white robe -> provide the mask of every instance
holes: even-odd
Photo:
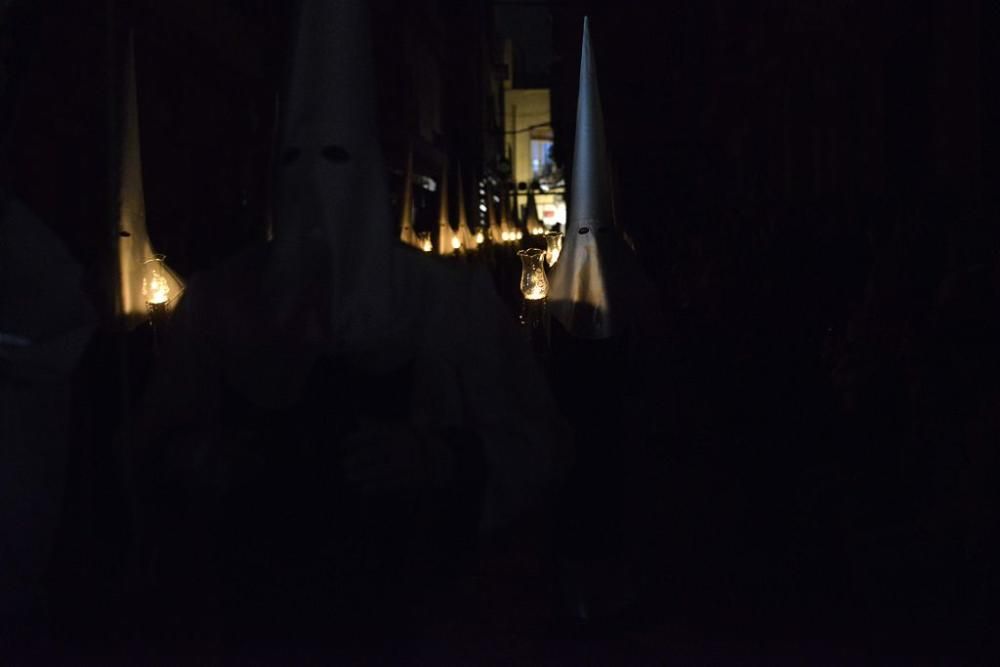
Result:
[[[358,366],[380,373],[412,364],[413,374],[407,402],[396,407],[404,422],[419,431],[433,433],[455,428],[472,431],[480,438],[489,470],[481,527],[487,533],[508,522],[531,504],[545,487],[564,474],[569,464],[568,437],[545,381],[512,316],[497,296],[485,271],[450,265],[404,246],[393,250],[393,338],[380,340],[370,349],[346,353],[367,356]],[[249,251],[213,272],[194,277],[178,307],[169,334],[168,345],[146,401],[145,433],[177,433],[160,441],[160,446],[185,448],[218,426],[223,383],[236,388],[252,403],[265,408],[283,408],[300,400],[307,376],[321,354],[345,356],[319,337],[282,340],[253,289],[263,279],[258,270],[266,251]],[[207,442],[218,442],[228,436],[215,433]]]
[[[178,307],[171,337],[175,352],[164,357],[160,379],[150,395],[150,433],[218,425],[220,384],[226,380],[257,405],[276,408],[295,403],[317,360],[323,355],[371,377],[412,364],[413,385],[397,411],[413,429],[432,432],[458,426],[478,433],[490,471],[482,525],[489,530],[517,514],[563,466],[564,436],[545,382],[484,272],[442,265],[396,241],[376,120],[373,65],[366,3],[359,0],[300,0],[294,13],[290,60],[279,122],[274,240],[265,250],[251,251],[227,265],[192,282]],[[312,314],[310,321],[295,320],[305,305]]]
[[[70,377],[91,337],[96,317],[82,290],[80,268],[60,240],[17,201],[0,199],[0,618],[36,613],[42,608],[41,577],[49,561],[60,516],[67,470],[71,404]]]

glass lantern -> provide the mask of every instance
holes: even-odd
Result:
[[[167,322],[170,312],[176,304],[178,298],[183,291],[183,284],[165,263],[165,255],[156,254],[142,262],[141,269],[141,296],[146,305],[148,312],[148,323],[152,329],[154,354],[158,354],[162,332]]]
[[[548,291],[548,282],[543,261],[544,253],[541,249],[535,248],[522,250],[517,253],[522,263],[522,271],[520,283],[520,289],[525,299],[533,301],[545,299]]]
[[[157,254],[143,262],[141,292],[144,301],[151,312],[166,310],[169,304],[178,297],[182,289],[180,282],[165,263],[165,255]]]

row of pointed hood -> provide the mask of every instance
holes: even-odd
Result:
[[[439,185],[440,203],[436,245],[428,235],[423,235],[417,232],[414,226],[412,185],[413,181],[413,164],[412,153],[408,153],[404,175],[403,192],[401,204],[400,239],[403,243],[429,252],[436,246],[438,254],[449,255],[459,252],[471,252],[476,250],[479,245],[469,225],[462,179],[461,167],[458,168],[457,198],[458,218],[457,229],[452,227],[449,214],[448,167],[444,167]]]
[[[589,19],[584,19],[574,153],[567,222],[561,258],[552,269],[548,297],[554,317],[572,334],[582,338],[602,339],[619,334],[627,327],[637,306],[634,289],[642,282],[634,254],[614,216],[611,171],[594,57],[591,43]],[[520,240],[521,224],[509,212],[506,196],[495,197],[489,192],[486,197],[486,232],[495,245]],[[450,241],[453,236],[462,233],[453,231],[447,219],[447,192],[443,184],[438,251],[444,255],[453,252]],[[412,203],[409,199],[410,165],[405,186],[402,237],[403,242],[419,245],[410,218]],[[529,190],[524,227],[529,234],[542,234],[546,230],[539,220],[533,192]],[[460,200],[460,216],[464,214],[464,205]]]
[[[413,163],[411,152],[407,158],[402,189],[400,229],[400,240],[405,244],[427,251],[434,249],[441,255],[475,251],[488,235],[491,242],[497,244],[511,243],[522,239],[525,232],[530,235],[542,235],[546,231],[538,216],[537,207],[533,191],[529,189],[524,220],[519,220],[516,211],[511,212],[506,194],[489,191],[485,196],[486,217],[483,234],[474,234],[469,224],[462,178],[461,166],[457,171],[457,209],[458,223],[457,228],[452,225],[450,216],[447,166],[443,169],[439,190],[439,212],[436,242],[431,241],[428,235],[416,232],[413,219]]]
[[[561,259],[551,271],[549,297],[553,314],[573,335],[588,338],[604,338],[618,333],[629,309],[628,285],[636,268],[635,259],[614,219],[607,147],[588,20],[584,20],[574,156],[566,233]],[[283,149],[294,150],[308,144],[327,145],[322,156],[337,163],[337,155],[327,155],[332,146],[351,158],[359,151],[377,153],[373,146],[353,146],[344,138],[354,136],[375,137],[372,104],[343,104],[342,92],[371,88],[372,68],[352,66],[351,54],[339,53],[339,58],[326,58],[330,31],[345,36],[359,32],[346,28],[342,22],[327,21],[302,29],[303,16],[318,6],[303,2],[300,9],[295,62],[325,63],[323,67],[292,68],[281,131]],[[134,64],[130,40],[127,66],[124,127],[119,198],[121,314],[133,321],[145,315],[149,301],[143,297],[144,266],[154,255],[145,222]],[[450,225],[447,202],[447,172],[441,180],[441,206],[438,225],[437,252],[448,255],[458,250],[472,251],[479,245],[468,223],[460,168],[458,172],[458,229]],[[499,197],[499,213],[491,193],[487,196],[486,232],[495,244],[518,239],[520,227],[511,217],[505,196]],[[428,249],[413,227],[412,215],[412,155],[406,165],[400,238],[404,243]],[[383,248],[372,220],[353,220],[322,230],[334,256],[343,239],[330,238],[354,227],[367,228],[357,240],[373,241],[360,245]],[[382,180],[381,186],[372,185],[370,195],[386,194],[386,183],[379,159],[353,168],[369,179]],[[544,231],[537,214],[533,193],[529,191],[525,225],[531,235]],[[290,201],[287,194],[297,188],[281,186],[297,169],[284,169],[278,179],[279,209]],[[358,214],[368,213],[354,189],[344,190],[344,203],[352,204]],[[173,299],[183,288],[182,282],[161,262]],[[274,241],[279,252],[293,234],[286,219]],[[341,3],[338,9],[358,19],[361,13],[353,3]],[[368,203],[383,215],[387,204]],[[306,94],[309,103],[300,103],[296,94]],[[352,299],[340,294],[341,308]],[[329,92],[318,103],[317,90]],[[278,210],[277,220],[287,216],[288,211]],[[355,262],[367,253],[355,253]],[[356,132],[362,125],[367,132]]]

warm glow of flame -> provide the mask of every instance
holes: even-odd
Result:
[[[461,242],[458,236],[454,235],[452,238],[452,248],[457,251],[461,248]]]
[[[485,237],[483,232],[478,230],[475,236],[475,240],[477,244],[483,244],[485,241]]]
[[[423,251],[426,252],[431,252],[433,248],[432,243],[430,240],[424,240],[422,246]]]
[[[153,268],[148,278],[144,278],[142,291],[146,301],[149,304],[165,304],[169,299],[170,291],[170,285],[164,276]]]
[[[543,250],[533,248],[532,249],[522,250],[517,253],[522,262],[522,270],[520,282],[520,289],[525,300],[541,300],[546,298],[549,286],[543,262]]]
[[[517,231],[516,234],[516,240],[520,241],[523,237],[523,233],[521,231]]]
[[[535,284],[530,288],[523,291],[524,298],[528,300],[541,300],[546,298],[547,294],[547,285],[539,285]]]

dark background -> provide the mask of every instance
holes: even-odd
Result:
[[[551,83],[557,159],[571,173],[582,16],[589,14],[621,218],[667,315],[667,366],[660,380],[673,420],[646,454],[659,465],[647,467],[643,553],[658,616],[724,634],[808,633],[796,623],[884,630],[891,635],[963,644],[987,636],[995,613],[1000,331],[998,315],[996,35],[1000,14],[994,2],[930,0],[524,3],[533,21],[522,54],[524,84]],[[77,379],[81,392],[72,490],[56,578],[80,596],[99,595],[128,552],[128,530],[115,463],[124,387],[149,361],[134,350],[120,375],[124,337],[115,331],[106,288],[113,265],[116,91],[127,29],[135,31],[147,220],[154,244],[182,276],[206,269],[266,235],[269,157],[282,58],[285,3],[229,0],[160,2],[53,0],[10,4],[3,28],[6,77],[2,174],[13,191],[65,240],[87,270],[89,290],[106,319]],[[437,174],[445,160],[460,160],[472,174],[494,174],[503,154],[495,31],[516,32],[520,14],[494,14],[488,2],[425,2],[374,2],[382,130],[389,169],[398,177],[411,147],[418,173]]]

